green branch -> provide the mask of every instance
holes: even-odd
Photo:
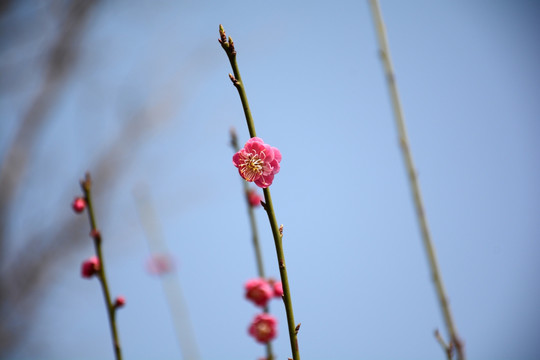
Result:
[[[382,18],[379,5],[377,0],[370,0],[380,48],[380,53],[386,76],[396,123],[399,135],[399,141],[408,175],[411,190],[416,210],[418,222],[421,230],[423,242],[428,259],[434,284],[450,339],[450,346],[455,347],[457,354],[459,360],[465,360],[465,355],[463,345],[458,335],[450,309],[447,296],[445,291],[429,229],[413,160],[409,145],[403,113],[398,92],[386,37],[385,27]]]
[[[254,208],[251,204],[249,199],[250,189],[247,182],[244,180],[242,180],[245,199],[247,204],[248,212],[249,219],[252,232],[252,241],[255,253],[257,269],[259,278],[266,279],[262,255],[258,235],[257,225],[255,215]],[[231,129],[231,145],[236,153],[240,150],[238,143],[237,135],[233,128]],[[273,349],[271,342],[266,343],[266,360],[274,360]],[[269,308],[267,304],[263,309],[264,313],[269,313]]]
[[[297,335],[299,327],[295,324],[294,319],[292,303],[282,243],[282,232],[277,224],[269,188],[264,188],[265,203],[263,205],[268,215],[273,235],[278,261],[282,285],[283,285],[283,299],[285,307],[288,324],[289,335],[292,353],[294,360],[300,360],[300,357],[297,340]],[[219,28],[220,38],[219,40],[229,59],[234,75],[228,74],[231,80],[238,91],[244,111],[249,132],[251,137],[255,137],[256,135],[254,124],[244,87],[238,68],[236,60],[236,52],[232,38],[230,36],[228,39],[222,26],[220,24]]]

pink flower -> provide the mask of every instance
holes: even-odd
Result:
[[[100,268],[100,264],[99,259],[95,256],[93,256],[82,263],[81,272],[82,277],[86,278],[90,278],[98,272]]]
[[[279,164],[282,158],[280,151],[276,148],[264,143],[263,140],[257,137],[254,137],[247,141],[243,149],[242,149],[233,156],[233,164],[237,167],[242,178],[249,182],[255,182],[256,185],[262,188],[267,188],[273,183],[274,175],[279,172],[280,168]]]
[[[273,296],[273,289],[266,280],[261,278],[256,278],[258,279],[253,279],[246,282],[245,287],[246,292],[245,297],[253,302],[259,306],[264,307]]]
[[[114,307],[117,308],[123,307],[125,305],[126,301],[124,296],[118,296],[115,300]]]
[[[78,198],[75,198],[72,204],[72,206],[73,210],[77,213],[79,213],[83,212],[86,206],[86,202],[84,198],[80,197],[76,197]]]
[[[257,192],[256,190],[252,189],[250,189],[248,193],[248,198],[249,204],[253,207],[260,206],[263,199]]]
[[[258,314],[254,319],[249,328],[249,334],[253,336],[258,342],[266,344],[277,336],[277,320],[271,315],[264,313],[262,314]]]

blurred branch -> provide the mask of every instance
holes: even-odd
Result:
[[[32,318],[57,275],[55,271],[65,271],[64,264],[68,255],[90,245],[88,241],[81,241],[81,229],[85,228],[82,217],[53,218],[62,210],[48,209],[41,212],[40,217],[47,217],[48,223],[55,225],[38,229],[34,223],[25,219],[29,224],[22,234],[17,234],[17,244],[9,254],[3,249],[14,242],[9,232],[9,225],[19,213],[12,213],[17,196],[25,175],[33,165],[30,160],[32,146],[42,137],[47,121],[47,112],[60,101],[65,81],[77,59],[76,46],[85,27],[83,23],[87,21],[97,0],[72,0],[60,28],[60,33],[46,58],[43,83],[28,104],[27,112],[16,122],[20,124],[16,130],[11,147],[7,149],[0,166],[0,358],[6,358],[20,345],[32,323]],[[199,64],[194,60],[206,57],[199,51],[194,51],[183,65],[178,67],[178,74],[148,99],[139,99],[135,102],[124,98],[119,116],[123,121],[123,127],[116,138],[107,145],[99,144],[100,153],[93,163],[88,166],[99,185],[95,188],[93,196],[96,202],[111,194],[123,171],[135,161],[133,155],[141,141],[154,129],[165,124],[163,119],[170,120],[172,112],[178,109],[182,100],[184,83],[176,80],[189,68],[192,72]],[[68,206],[74,194],[69,190],[57,196]],[[119,92],[124,96],[132,92],[131,86],[126,85],[124,91]],[[43,187],[38,192],[47,190]]]
[[[9,10],[12,4],[13,4],[13,0],[0,0],[0,14],[2,14]]]
[[[442,337],[437,328],[434,333],[434,335],[436,339],[439,343],[444,351],[445,351],[447,358],[447,360],[451,360],[453,355],[453,348],[452,344],[447,345],[445,341]]]
[[[60,34],[51,50],[45,65],[45,78],[40,88],[21,121],[11,146],[8,150],[0,166],[0,261],[3,271],[0,277],[0,315],[2,319],[0,323],[0,356],[16,345],[22,332],[24,320],[17,319],[14,310],[20,303],[28,288],[32,287],[42,275],[35,267],[42,267],[44,259],[33,259],[33,266],[23,271],[14,271],[7,264],[5,247],[9,230],[11,206],[28,164],[29,154],[43,125],[50,107],[56,98],[61,85],[76,57],[75,44],[78,40],[93,6],[98,1],[90,0],[81,1],[73,0],[63,22]],[[17,266],[28,263],[24,257],[18,257],[14,262]],[[35,250],[36,243],[42,246],[43,242],[32,242],[32,250],[23,255],[36,254]],[[8,0],[1,3],[1,10],[6,11],[11,4]],[[39,238],[43,240],[44,235],[40,233]],[[18,295],[18,289],[22,290]]]
[[[250,188],[247,181],[241,179],[243,185],[244,195],[248,210],[248,214],[252,235],[252,243],[254,248],[257,268],[259,278],[266,279],[264,268],[262,253],[259,241],[256,218],[255,215],[254,206],[249,199],[250,195]],[[231,128],[230,132],[231,140],[231,146],[236,153],[240,150],[238,143],[238,137],[235,129]],[[271,342],[266,343],[266,360],[274,360],[273,347]],[[263,309],[264,313],[269,313],[269,306],[265,305]]]
[[[39,303],[40,299],[33,295],[39,291],[46,282],[54,265],[59,263],[59,256],[71,253],[88,244],[83,241],[78,240],[85,222],[78,217],[69,217],[65,222],[48,231],[39,231],[29,236],[22,247],[3,266],[4,271],[0,273],[0,285],[2,289],[0,302],[0,358],[17,345],[21,339],[28,325],[21,317],[21,313],[29,318]],[[159,102],[151,106],[141,107],[126,123],[125,127],[118,136],[96,161],[93,172],[93,178],[99,179],[100,186],[95,189],[93,197],[98,200],[106,195],[101,189],[110,190],[124,167],[128,165],[124,160],[132,154],[134,146],[144,137],[155,124],[155,113],[164,108],[163,104]],[[73,194],[65,194],[62,199],[71,199]]]
[[[15,196],[28,163],[29,154],[39,134],[46,119],[49,109],[56,99],[62,83],[74,62],[76,57],[76,45],[93,6],[97,4],[97,0],[72,0],[61,28],[61,32],[51,50],[45,65],[45,78],[40,88],[21,121],[11,146],[8,150],[0,166],[0,261],[4,261],[1,257],[5,252],[3,251],[6,241],[6,237],[9,230],[9,217],[12,200]],[[0,295],[2,293],[0,283]]]
[[[166,273],[159,274],[165,295],[169,308],[176,333],[183,360],[196,360],[201,359],[185,298],[182,291],[177,273],[171,268],[170,262]],[[134,195],[140,220],[148,243],[151,256],[155,256],[159,254],[164,254],[170,257],[170,252],[169,252],[155,213],[147,187],[140,187],[134,190]]]
[[[465,355],[462,343],[458,335],[451,312],[443,282],[440,272],[434,247],[428,225],[416,172],[408,140],[403,112],[401,105],[393,68],[388,47],[385,28],[381,14],[379,4],[377,0],[370,0],[371,7],[376,28],[380,49],[380,53],[385,72],[390,93],[395,120],[399,135],[399,140],[403,157],[409,177],[409,182],[422,235],[424,246],[427,254],[433,280],[450,339],[450,347],[455,346],[459,360],[465,360]]]

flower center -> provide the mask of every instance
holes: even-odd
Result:
[[[247,158],[246,158],[241,166],[241,172],[244,178],[248,181],[254,181],[254,179],[262,174],[264,161],[260,159],[258,153],[252,152],[254,153],[249,154]]]
[[[256,330],[257,328],[257,334],[258,334],[260,338],[264,338],[270,335],[272,331],[272,329],[269,324],[266,323],[266,322],[262,322],[258,324],[257,325]]]

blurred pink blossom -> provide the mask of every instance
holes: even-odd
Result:
[[[82,263],[81,269],[81,273],[82,277],[86,278],[90,278],[98,272],[100,268],[100,264],[99,259],[95,256],[93,256]]]
[[[272,288],[268,282],[264,279],[260,278],[255,278],[257,279],[252,279],[245,283],[245,288],[246,292],[245,297],[259,306],[264,307],[273,296],[274,293]]]
[[[174,267],[174,262],[170,255],[164,254],[154,254],[148,259],[147,264],[147,269],[150,274],[155,275],[162,275],[173,271]]]
[[[266,344],[277,336],[277,322],[276,318],[269,314],[263,313],[257,315],[254,319],[249,328],[249,334],[253,336],[258,342]]]
[[[274,297],[282,297],[283,295],[283,290],[282,283],[281,281],[277,281],[272,284]]]
[[[257,193],[258,192],[254,189],[250,189],[248,193],[248,199],[249,203],[252,207],[256,207],[261,205],[261,202],[263,199],[261,195]]]
[[[272,184],[274,177],[280,170],[280,162],[282,158],[280,151],[276,148],[264,143],[263,140],[257,137],[254,137],[247,141],[244,147],[233,156],[233,163],[238,169],[241,176],[248,182],[255,182],[256,185],[262,188],[267,188]]]

